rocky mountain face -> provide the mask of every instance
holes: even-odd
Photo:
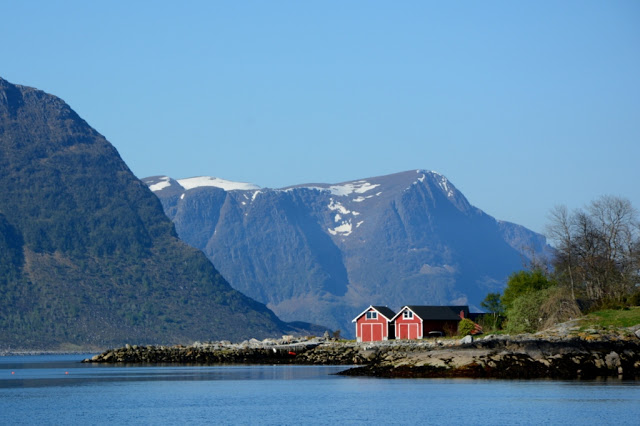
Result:
[[[523,257],[544,252],[547,248],[544,237],[521,226],[496,220],[470,204],[448,179],[433,171],[414,170],[395,174],[336,184],[307,184],[278,189],[262,189],[254,185],[204,177],[175,180],[164,175],[142,179],[160,199],[166,213],[174,223],[181,239],[204,251],[234,288],[266,304],[283,319],[301,319],[339,329],[347,336],[354,336],[352,319],[369,305],[386,305],[395,310],[405,305],[469,304],[477,309],[488,292],[502,290],[509,274],[523,267]]]
[[[188,343],[194,340],[230,339],[235,340],[253,337],[272,337],[294,332],[305,324],[285,324],[263,305],[232,289],[203,254],[179,240],[161,205],[151,191],[133,175],[111,144],[93,129],[60,99],[32,88],[14,85],[0,78],[0,301],[0,345],[4,348],[44,348],[103,347],[126,343]]]

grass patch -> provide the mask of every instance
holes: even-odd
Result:
[[[582,326],[586,328],[593,327],[601,328],[618,327],[629,327],[640,324],[640,307],[631,307],[627,309],[615,310],[604,310],[593,312],[585,316],[582,321]]]

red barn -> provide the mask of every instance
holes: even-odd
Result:
[[[355,318],[351,321],[356,323],[356,337],[358,342],[381,341],[395,338],[392,319],[395,314],[392,310],[385,306],[370,306]]]
[[[420,306],[413,305],[403,307],[392,319],[394,326],[396,339],[421,339],[425,337],[429,337],[430,332],[449,334],[457,331],[458,324],[461,319],[469,317],[469,311],[468,306]]]

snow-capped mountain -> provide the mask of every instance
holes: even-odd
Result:
[[[477,307],[488,292],[501,290],[509,274],[523,267],[523,255],[530,255],[531,250],[523,250],[525,245],[538,254],[547,248],[544,237],[518,225],[498,221],[471,205],[447,178],[433,171],[414,170],[406,172],[336,184],[309,184],[273,189],[208,177],[175,180],[166,176],[142,179],[160,199],[166,213],[174,222],[179,236],[189,244],[204,251],[232,286],[249,296],[265,303],[284,320],[297,319],[323,324],[342,331],[347,336],[353,334],[351,318],[369,304],[381,304],[396,309],[406,304],[469,304]]]

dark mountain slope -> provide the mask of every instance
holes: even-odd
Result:
[[[235,288],[267,304],[283,319],[300,318],[342,330],[345,335],[353,335],[352,318],[370,304],[387,305],[395,310],[406,304],[470,304],[477,309],[488,292],[501,290],[509,274],[522,267],[524,257],[546,250],[545,238],[518,225],[498,221],[476,208],[441,174],[423,170],[413,170],[395,174],[336,184],[309,184],[280,189],[261,189],[257,186],[204,177],[175,180],[167,177],[151,177],[144,180],[161,200],[166,213],[175,223],[177,232],[184,241],[203,250]],[[523,249],[529,246],[534,249],[528,253]]]
[[[131,342],[165,343],[215,339],[239,339],[279,335],[293,330],[263,305],[232,289],[202,253],[179,241],[157,198],[130,171],[111,144],[84,121],[60,99],[35,89],[14,85],[0,79],[0,295],[3,301],[0,311],[0,344],[4,346],[45,348],[67,344],[103,346]]]

